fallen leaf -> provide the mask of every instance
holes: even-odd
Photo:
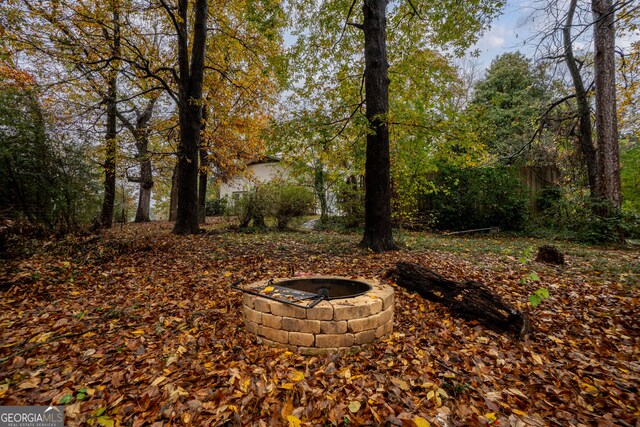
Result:
[[[357,413],[359,410],[361,406],[361,403],[358,401],[351,401],[348,406],[349,410],[353,413]]]
[[[409,391],[411,388],[407,382],[403,380],[396,378],[391,378],[391,382],[402,390],[407,391]]]
[[[292,415],[288,415],[287,418],[288,423],[288,427],[301,427],[301,420],[296,417]]]
[[[430,427],[431,425],[427,420],[421,417],[415,417],[413,420],[414,423],[416,427]]]
[[[18,386],[19,389],[30,389],[37,388],[42,380],[38,377],[33,376],[28,379],[20,383]]]
[[[298,382],[304,379],[305,377],[304,372],[299,371],[290,372],[288,376],[290,380],[294,382]]]

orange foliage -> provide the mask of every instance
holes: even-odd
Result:
[[[22,89],[32,86],[35,82],[33,76],[26,72],[16,69],[4,61],[0,61],[0,88],[15,87]]]

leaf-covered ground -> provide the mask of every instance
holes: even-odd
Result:
[[[211,225],[207,234],[189,237],[171,236],[169,224],[128,225],[97,236],[45,243],[30,256],[3,264],[0,288],[0,405],[66,404],[67,425],[165,425],[342,425],[454,426],[485,425],[539,426],[550,425],[640,425],[640,320],[639,293],[640,257],[638,250],[595,248],[555,242],[566,254],[567,266],[554,267],[532,261],[536,246],[544,241],[492,237],[458,238],[408,232],[399,237],[408,249],[379,255],[355,249],[359,235],[321,232],[237,234]],[[356,354],[311,357],[263,346],[243,329],[239,294],[227,286],[236,279],[256,280],[299,272],[379,278],[400,260],[417,262],[452,279],[481,281],[521,309],[529,310],[535,333],[522,343],[449,315],[446,309],[396,286],[396,315],[393,335]],[[529,295],[544,286],[551,296],[534,309],[528,303]]]

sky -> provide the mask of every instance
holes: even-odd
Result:
[[[507,1],[507,4],[502,15],[492,22],[491,27],[479,40],[474,47],[479,50],[478,64],[483,68],[487,68],[495,57],[505,53],[519,50],[526,55],[532,50],[532,46],[525,46],[524,42],[530,35],[533,27],[528,18],[530,13],[525,4],[530,2],[519,0]]]
[[[545,24],[544,19],[541,15],[537,22],[532,21],[531,17],[536,0],[508,0],[502,15],[492,22],[491,27],[480,39],[475,47],[481,52],[478,61],[481,68],[487,68],[495,57],[508,52],[519,51],[528,57],[533,57],[535,48],[535,42],[526,43],[524,42],[534,34],[538,24]],[[629,47],[632,41],[640,40],[640,30],[634,36],[624,37],[617,37],[616,46],[625,49]],[[591,30],[588,30],[585,38],[574,43],[576,49],[587,46],[590,41]],[[589,2],[579,2],[580,7],[589,9]]]

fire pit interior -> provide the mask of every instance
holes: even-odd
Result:
[[[360,346],[374,341],[392,332],[393,326],[393,309],[394,297],[392,288],[371,279],[354,279],[342,277],[306,277],[279,279],[257,282],[250,285],[236,288],[244,292],[243,299],[243,311],[246,330],[256,335],[267,345],[282,346],[307,354],[356,350]]]
[[[296,278],[283,280],[277,283],[278,286],[295,290],[316,294],[321,296],[326,300],[355,297],[362,295],[371,290],[371,285],[361,281],[338,278]]]

